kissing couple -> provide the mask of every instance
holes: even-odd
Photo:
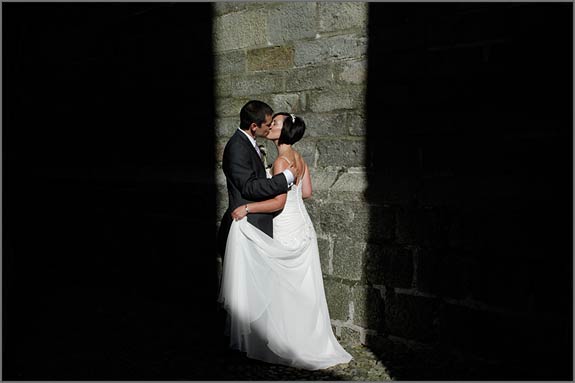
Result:
[[[222,220],[218,237],[218,246],[223,257],[222,276],[218,301],[227,311],[226,335],[230,336],[230,347],[246,353],[248,357],[271,363],[312,370],[322,369],[350,361],[352,357],[339,343],[333,333],[324,290],[316,232],[303,200],[312,197],[312,184],[308,164],[293,147],[304,135],[306,126],[302,118],[290,113],[273,113],[272,108],[264,102],[253,100],[245,104],[240,111],[240,126],[226,144],[223,155],[223,170],[226,177],[229,206]],[[272,174],[267,175],[255,137],[266,138],[275,144],[278,154],[272,168]]]

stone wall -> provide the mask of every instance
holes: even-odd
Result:
[[[365,98],[367,74],[367,3],[339,3],[288,2],[284,3],[214,3],[214,21],[217,159],[218,163],[217,174],[219,197],[218,220],[227,207],[225,178],[221,169],[222,151],[228,139],[239,125],[239,110],[249,99],[258,99],[269,103],[275,111],[293,112],[305,120],[307,128],[305,137],[293,147],[300,151],[309,165],[314,191],[313,197],[305,202],[317,230],[325,287],[333,324],[340,335],[343,327],[357,330],[356,341],[365,323],[364,315],[366,302],[363,273],[363,256],[368,233],[368,208],[364,199],[366,181],[364,167],[365,147]],[[268,148],[268,159],[272,162],[276,155],[274,146],[262,141]]]
[[[571,75],[569,28],[569,8],[516,4],[409,4],[323,3],[215,3],[216,127],[219,162],[224,144],[238,125],[239,109],[252,97],[266,101],[277,111],[295,112],[306,120],[308,131],[297,147],[310,164],[315,196],[306,203],[318,235],[324,283],[332,321],[337,335],[381,349],[380,345],[441,346],[520,366],[543,360],[564,375],[572,346],[572,235],[572,146],[572,89],[564,79]],[[223,173],[218,167],[219,218],[227,206]],[[556,358],[546,351],[547,344],[560,351]],[[548,12],[552,17],[540,18],[541,12]],[[543,53],[533,57],[534,49]]]

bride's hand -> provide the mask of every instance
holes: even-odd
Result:
[[[240,220],[247,216],[248,212],[247,213],[245,205],[244,205],[237,207],[231,214],[232,218],[237,221],[238,220]]]

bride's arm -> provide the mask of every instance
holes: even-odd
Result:
[[[232,219],[243,219],[248,213],[272,213],[283,209],[287,199],[287,194],[283,193],[278,195],[271,199],[257,202],[253,202],[237,207],[232,213]],[[280,161],[277,158],[273,166],[273,174],[276,175],[281,173],[290,166],[284,161]]]

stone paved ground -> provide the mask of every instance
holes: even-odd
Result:
[[[349,363],[336,366],[321,371],[309,371],[277,365],[273,365],[248,359],[241,352],[231,352],[224,356],[209,367],[218,371],[218,380],[292,380],[319,381],[323,380],[342,381],[377,381],[400,380],[523,380],[533,378],[538,375],[529,373],[530,367],[520,363],[516,365],[500,364],[466,356],[454,352],[414,348],[395,343],[388,343],[382,348],[375,348],[376,352],[366,346],[348,343],[341,341],[342,346],[355,358]],[[205,376],[209,379],[210,373],[206,372]],[[536,366],[531,366],[534,372]]]
[[[351,380],[368,381],[379,381],[392,380],[388,372],[381,362],[377,360],[374,354],[365,347],[360,345],[348,345],[344,344],[345,349],[355,358],[348,363],[335,366],[327,369],[315,371],[309,371],[285,366],[275,365],[248,359],[239,352],[235,352],[223,360],[218,361],[219,365],[221,362],[220,378],[224,380],[314,380],[312,381],[332,380],[353,381]]]
[[[419,349],[405,346],[401,342],[385,340],[369,347],[350,343],[348,338],[341,339],[340,343],[355,358],[349,363],[318,371],[310,371],[270,364],[246,358],[244,354],[229,349],[228,340],[223,334],[223,318],[211,317],[213,324],[184,305],[169,302],[162,296],[163,306],[150,299],[137,300],[132,296],[116,297],[117,302],[109,303],[109,312],[96,313],[89,298],[90,291],[78,291],[74,306],[67,301],[58,303],[48,297],[34,305],[35,315],[27,316],[21,327],[27,330],[20,333],[16,345],[20,349],[11,349],[11,357],[3,366],[5,380],[184,380],[188,381],[205,380],[325,381],[450,380],[547,380],[551,366],[520,360],[513,365],[509,363],[497,365],[445,351]],[[64,322],[54,313],[64,313],[72,319]],[[141,315],[147,309],[150,315]]]

